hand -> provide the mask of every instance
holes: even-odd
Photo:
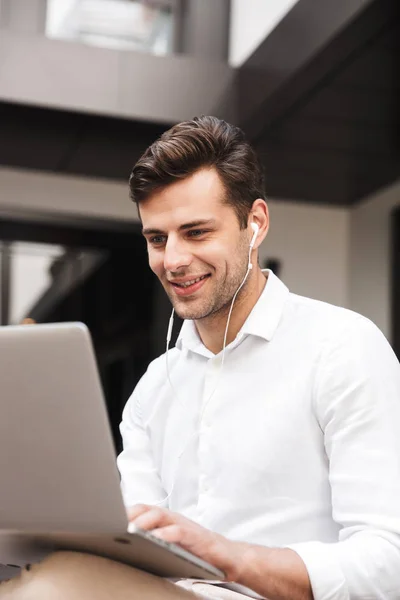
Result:
[[[128,519],[138,527],[151,533],[164,541],[175,543],[224,572],[228,581],[237,581],[246,550],[248,545],[232,541],[203,527],[179,514],[163,508],[140,504],[135,506],[128,510]]]

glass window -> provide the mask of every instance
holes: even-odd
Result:
[[[52,38],[65,39],[109,48],[149,52],[158,55],[165,55],[173,51],[173,45],[174,3],[170,0],[47,0],[46,35]]]
[[[48,321],[54,310],[66,298],[81,287],[85,281],[104,262],[104,253],[96,251],[69,249],[56,245],[14,241],[5,243],[0,241],[0,269],[2,310],[1,325],[18,324],[31,319],[35,321],[44,322]]]
[[[63,249],[59,246],[35,244],[19,242],[11,245],[11,266],[10,273],[11,277],[10,286],[10,301],[9,323],[16,324],[21,322],[26,318],[30,318],[30,312],[37,302],[52,284],[51,267],[53,262],[61,257],[63,253]]]

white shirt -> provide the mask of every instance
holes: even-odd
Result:
[[[380,599],[400,599],[400,365],[384,336],[368,319],[348,310],[292,294],[271,271],[260,298],[234,341],[226,349],[224,368],[216,388],[222,354],[214,355],[203,346],[193,322],[185,321],[175,348],[169,352],[170,375],[177,398],[167,380],[165,354],[152,362],[125,407],[121,427],[124,449],[118,460],[126,506],[139,502],[160,503],[171,493],[166,506],[227,537],[273,547],[291,547],[301,556],[308,570],[315,600]]]

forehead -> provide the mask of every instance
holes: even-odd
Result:
[[[232,208],[224,202],[225,196],[225,189],[216,169],[210,168],[200,170],[186,178],[173,183],[152,194],[140,207],[140,214],[144,228],[154,227],[161,228],[167,228],[177,227],[185,222],[201,219],[218,218],[222,219],[229,218],[229,213],[235,214]]]

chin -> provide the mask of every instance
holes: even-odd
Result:
[[[184,320],[196,320],[201,317],[198,316],[198,312],[196,311],[179,306],[175,306],[175,312],[178,317]]]
[[[181,319],[188,320],[198,320],[207,317],[210,313],[210,311],[200,307],[196,307],[186,306],[178,302],[178,303],[174,302],[173,304],[175,312]]]

